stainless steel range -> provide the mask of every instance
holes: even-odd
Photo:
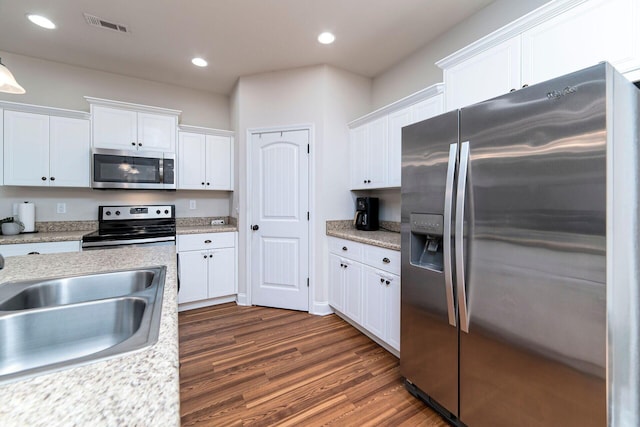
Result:
[[[99,206],[99,230],[83,236],[82,245],[83,250],[104,249],[128,246],[175,245],[176,226],[175,213],[175,205],[137,205],[133,206]]]

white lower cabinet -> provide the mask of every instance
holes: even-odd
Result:
[[[62,242],[51,242],[29,243],[12,244],[0,245],[0,253],[4,257],[27,255],[32,255],[52,253],[75,252],[79,252],[81,249],[81,241],[64,241]]]
[[[180,287],[178,295],[179,311],[218,304],[235,300],[237,292],[236,273],[237,269],[236,232],[226,232],[224,233],[213,233],[182,235],[177,235],[178,265],[178,271]]]
[[[331,237],[329,243],[329,305],[341,316],[398,356],[400,348],[400,252]]]

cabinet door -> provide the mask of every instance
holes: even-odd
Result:
[[[50,116],[49,156],[50,174],[50,185],[60,187],[90,187],[90,120]]]
[[[388,185],[392,187],[398,187],[401,185],[402,141],[402,127],[411,123],[412,112],[410,107],[391,113],[388,118]]]
[[[386,329],[384,339],[388,344],[397,350],[400,350],[400,322],[401,296],[400,277],[395,275],[389,275],[385,280],[386,292],[386,296],[385,300],[387,305],[386,310]]]
[[[201,251],[193,251],[191,252],[181,252],[178,254],[179,264],[179,271],[180,289],[178,295],[178,303],[184,303],[207,299],[208,291],[208,272],[209,260],[207,252]]]
[[[45,115],[12,111],[4,111],[4,175],[5,185],[32,186],[49,186],[49,116]]]
[[[138,131],[137,136],[138,150],[147,151],[175,152],[175,145],[177,126],[177,117],[158,114],[146,113],[137,113],[137,121]]]
[[[343,279],[344,295],[345,299],[344,304],[344,313],[349,317],[358,323],[362,323],[362,265],[356,262],[348,261],[345,265]]]
[[[520,71],[520,35],[490,48],[462,62],[444,70],[446,111],[448,111],[498,96],[520,87],[521,78]]]
[[[119,109],[100,106],[92,106],[92,124],[93,146],[97,148],[108,148],[124,150],[137,150],[137,113],[133,111]]]
[[[232,190],[232,146],[230,137],[213,135],[206,135],[206,142],[207,161],[206,170],[206,175],[207,189],[218,190]]]
[[[363,326],[368,330],[380,338],[385,339],[386,307],[386,289],[382,275],[378,271],[364,265],[363,270]]]
[[[341,312],[344,312],[344,263],[341,258],[334,254],[329,254],[329,304],[335,309]]]
[[[388,164],[388,119],[386,116],[369,123],[366,163],[367,188],[379,188],[388,186],[387,180]]]
[[[436,116],[444,112],[444,94],[439,94],[427,99],[422,101],[418,103],[411,106],[411,123],[416,123]]]
[[[368,125],[363,125],[350,130],[350,147],[351,189],[362,189],[367,188],[365,164],[368,149],[367,144]]]
[[[640,18],[640,8],[636,0],[591,0],[534,27],[522,34],[522,47],[523,83],[534,84],[605,61],[609,62],[621,72],[629,71],[640,66],[640,39],[636,24]]]
[[[236,272],[235,251],[234,247],[209,251],[209,270],[208,293],[209,298],[219,297],[233,295],[237,293],[235,283]]]
[[[205,143],[205,135],[195,133],[179,132],[178,155],[178,189],[205,189],[206,152]]]

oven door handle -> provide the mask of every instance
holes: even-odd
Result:
[[[139,244],[161,242],[168,242],[175,241],[175,235],[170,237],[145,238],[139,239],[128,239],[116,240],[102,241],[88,242],[82,241],[82,247],[85,248],[93,247],[110,246],[119,246],[135,244]]]

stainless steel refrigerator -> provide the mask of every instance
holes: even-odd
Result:
[[[471,426],[640,426],[639,289],[639,141],[638,120],[640,114],[638,90],[606,62],[595,66],[402,128],[402,208],[401,373],[408,389],[455,423]]]

